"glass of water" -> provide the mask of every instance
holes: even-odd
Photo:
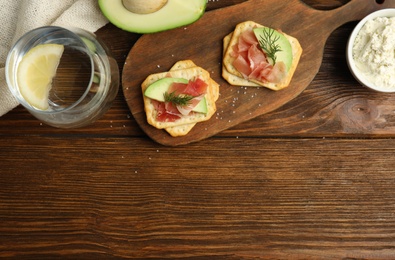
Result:
[[[10,90],[17,99],[30,113],[43,122],[54,127],[65,128],[72,128],[81,127],[94,122],[106,112],[110,107],[118,92],[119,86],[119,71],[118,66],[108,49],[94,34],[78,28],[65,28],[54,26],[48,26],[35,29],[25,34],[14,44],[7,57],[5,69],[7,83]],[[34,87],[43,83],[35,83],[35,75],[44,70],[48,70],[46,63],[48,52],[54,46],[62,50],[56,65],[48,66],[54,69],[53,73],[44,71],[44,75],[49,74],[53,75],[44,91]],[[23,59],[25,55],[31,60],[36,61],[37,66],[23,65]],[[40,99],[40,106],[35,105],[34,99]],[[43,93],[40,98],[36,98],[36,92]],[[34,47],[35,49],[34,54],[28,54]],[[45,48],[40,50],[40,46]]]

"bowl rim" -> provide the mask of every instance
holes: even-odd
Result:
[[[369,20],[374,19],[380,17],[395,17],[395,8],[387,8],[375,11],[366,16],[361,20],[358,23],[353,30],[348,40],[346,50],[346,55],[347,63],[351,73],[358,82],[368,88],[381,92],[395,92],[395,88],[388,89],[382,88],[366,80],[362,75],[362,74],[356,66],[353,57],[353,47],[356,37],[361,29],[365,24]]]

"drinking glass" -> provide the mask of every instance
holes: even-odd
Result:
[[[61,128],[72,128],[81,127],[92,123],[102,116],[110,107],[117,94],[119,87],[119,71],[117,63],[106,46],[94,34],[79,28],[66,28],[55,26],[45,26],[30,31],[21,37],[13,46],[8,55],[5,68],[8,87],[17,100],[36,118],[49,125]],[[18,67],[24,55],[32,48],[44,44],[60,44],[65,47],[52,82],[48,98],[48,108],[44,110],[37,108],[28,103],[21,93],[17,78]]]

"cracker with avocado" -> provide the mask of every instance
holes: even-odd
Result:
[[[149,75],[142,84],[143,97],[144,101],[144,110],[145,108],[148,123],[159,129],[165,129],[172,137],[185,135],[193,128],[196,123],[208,120],[212,117],[216,110],[215,102],[218,98],[219,92],[219,86],[215,81],[211,79],[209,72],[200,67],[196,66],[191,60],[177,62],[168,72],[158,73]],[[182,78],[188,80],[192,80],[199,78],[208,84],[205,96],[207,107],[207,113],[202,113],[192,112],[187,115],[181,115],[181,118],[173,122],[161,122],[157,120],[157,111],[151,99],[144,95],[145,90],[152,84],[157,81],[166,77],[177,78]]]
[[[165,129],[170,135],[174,137],[179,136],[183,136],[189,133],[196,124],[197,123],[191,123],[187,124],[176,126],[165,128]],[[170,70],[170,71],[179,70],[196,67],[196,65],[193,61],[189,60],[182,60],[184,61],[180,61],[173,65],[173,66]],[[214,80],[210,78],[209,86],[209,90],[211,90],[213,97],[215,101],[218,99],[219,95],[219,84],[214,81]]]
[[[224,38],[223,72],[223,76],[231,85],[246,86],[262,86],[274,90],[281,90],[289,85],[300,59],[303,50],[298,40],[295,38],[281,31],[272,29],[264,26],[252,21],[247,21],[237,25],[230,37],[228,40],[229,35]],[[248,30],[256,30],[257,28],[273,30],[271,31],[275,33],[271,40],[276,39],[281,43],[282,40],[291,46],[291,50],[280,50],[276,55],[281,57],[277,61],[285,61],[287,70],[284,78],[279,82],[260,81],[252,78],[246,78],[232,65],[236,58],[233,52],[233,46],[238,43],[241,35]],[[280,49],[283,47],[279,44]],[[271,62],[274,60],[267,59]],[[229,41],[229,44],[225,44]]]

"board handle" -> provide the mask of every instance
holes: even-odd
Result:
[[[343,25],[348,22],[357,21],[362,19],[369,14],[373,12],[381,9],[390,8],[395,8],[395,0],[352,0],[344,5],[335,9],[328,11],[322,11],[326,14],[321,14],[326,16],[329,21],[328,25],[332,26],[332,31]]]

